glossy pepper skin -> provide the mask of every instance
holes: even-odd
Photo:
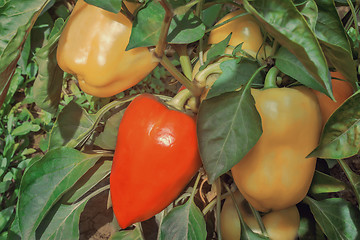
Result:
[[[326,96],[326,95],[314,90],[313,91],[316,95],[318,99],[320,107],[322,117],[323,125],[324,125],[335,110],[348,98],[354,93],[353,89],[350,83],[346,81],[345,80],[344,76],[339,72],[331,72],[333,94],[336,101],[331,100],[330,98]],[[340,79],[342,80],[337,80]]]
[[[305,158],[317,146],[321,130],[321,118],[319,106],[316,97],[310,89],[301,86],[292,88],[270,88],[263,90],[252,89],[251,91],[256,103],[255,105],[261,117],[263,132],[259,140],[255,145],[231,170],[236,185],[247,201],[259,211],[265,212],[271,210],[279,210],[287,208],[296,204],[302,200],[307,194],[315,170],[316,158]]]
[[[91,95],[99,97],[108,97],[121,92],[135,85],[145,77],[156,67],[157,63],[147,48],[142,47],[125,51],[131,33],[132,23],[121,13],[116,14],[108,12],[92,5],[86,3],[82,0],[79,0],[76,4],[66,25],[60,37],[57,52],[57,60],[61,69],[76,76],[78,80],[80,88],[85,92]]]
[[[242,49],[254,57],[256,57],[256,55],[263,43],[263,37],[261,33],[260,28],[258,24],[254,18],[249,14],[247,14],[225,24],[211,31],[208,41],[209,44],[215,44],[220,42],[226,38],[231,32],[232,35],[228,45],[235,47],[243,42]],[[230,13],[223,17],[217,24],[221,23],[231,18],[241,14],[245,13],[245,10],[241,9]]]
[[[270,239],[275,240],[294,240],[296,238],[300,224],[300,216],[296,206],[291,206],[289,208],[277,211],[272,211],[262,216],[262,221]],[[228,196],[226,199],[222,208],[220,217],[222,238],[225,240],[231,240],[240,239],[241,233],[241,229],[240,220],[238,216],[237,211],[231,196]],[[261,229],[248,204],[241,195],[239,191],[235,191],[234,194],[235,201],[245,222],[251,229],[255,233],[261,234]]]
[[[201,162],[198,149],[195,119],[179,111],[169,109],[152,95],[142,94],[134,99],[125,111],[119,127],[116,147],[110,177],[110,190],[114,213],[121,227],[125,228],[134,223],[149,219],[167,207],[171,202],[175,200],[201,166]]]

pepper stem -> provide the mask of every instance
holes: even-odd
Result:
[[[191,92],[187,89],[185,89],[179,92],[179,93],[166,103],[167,105],[172,107],[180,111],[183,111],[184,107],[185,104],[188,99],[192,96]]]
[[[192,78],[192,67],[190,58],[188,54],[187,53],[187,45],[173,45],[173,47],[176,51],[178,53],[182,70],[187,78],[190,79]]]
[[[274,88],[278,88],[276,81],[277,80],[277,76],[279,72],[279,69],[274,66],[268,72],[265,79],[264,85],[264,89]]]
[[[220,67],[221,62],[217,62],[209,65],[204,69],[196,74],[194,81],[195,85],[200,87],[203,88],[206,86],[206,80],[210,74],[221,74],[222,72],[221,68]]]

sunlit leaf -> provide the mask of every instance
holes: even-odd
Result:
[[[286,48],[299,59],[306,69],[322,87],[321,92],[332,97],[330,73],[329,72],[326,60],[319,43],[314,33],[292,1],[274,0],[270,1],[264,0],[251,1],[243,0],[245,8],[259,20],[267,32],[275,38],[282,46]]]
[[[93,166],[102,155],[91,155],[82,153],[74,149],[65,147],[63,148],[58,148],[50,151],[40,160],[31,165],[24,174],[21,184],[17,208],[21,235],[25,239],[34,238],[36,229],[39,225],[45,216],[67,190],[71,188],[87,170]]]
[[[13,0],[11,1],[4,1],[0,8],[0,20],[1,24],[0,33],[0,106],[1,106],[6,94],[11,79],[15,70],[17,62],[20,57],[21,52],[26,39],[35,21],[43,9],[50,0]]]
[[[318,16],[318,9],[315,0],[307,0],[309,1],[305,1],[305,3],[299,8],[301,9],[300,11],[301,13],[305,18],[309,24],[312,30],[314,31],[315,29],[316,24]]]
[[[346,189],[346,184],[343,182],[331,176],[321,172],[317,171],[316,170],[309,191],[309,193],[314,194],[320,194],[325,193],[338,192]]]

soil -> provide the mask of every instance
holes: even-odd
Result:
[[[109,191],[106,191],[89,200],[82,214],[81,214],[79,227],[80,229],[80,240],[102,240],[109,239],[112,233],[116,231],[112,224],[113,217],[113,213],[111,208],[107,210],[107,203]]]

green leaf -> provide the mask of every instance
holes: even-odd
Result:
[[[311,194],[318,194],[327,193],[338,192],[346,189],[346,184],[343,182],[331,176],[316,170],[310,187],[309,192]]]
[[[75,147],[85,139],[86,139],[93,129],[96,121],[96,116],[88,114],[86,111],[73,101],[72,101],[66,106],[65,106],[61,113],[60,113],[50,134],[50,149],[61,146]]]
[[[100,161],[97,163],[84,174],[76,183],[66,194],[67,198],[66,199],[67,203],[72,203],[79,200],[80,198],[97,184],[108,176],[110,173],[112,165],[112,161]]]
[[[356,155],[360,150],[360,90],[353,95],[349,98],[331,115],[329,119],[325,125],[321,136],[319,145],[308,157],[318,157],[326,159],[342,159],[350,157]]]
[[[225,93],[219,96],[204,100],[199,109],[197,125],[198,133],[199,148],[204,167],[209,177],[211,184],[215,179],[228,171],[244,157],[251,148],[255,145],[262,133],[262,129],[260,116],[256,109],[254,99],[249,90],[245,91],[243,87],[239,92],[235,92]]]
[[[347,163],[343,160],[338,160],[339,165],[340,165],[349,181],[357,199],[358,203],[360,203],[360,175],[359,175],[352,171],[352,170]]]
[[[61,33],[61,30],[64,25],[64,19],[57,19],[54,27],[51,33],[52,37],[50,39],[40,50],[36,52],[35,60],[39,67],[39,71],[34,83],[33,88],[33,95],[36,105],[42,109],[49,112],[54,114],[57,110],[60,102],[63,78],[63,72],[57,63],[56,57],[57,43]]]
[[[14,136],[20,136],[25,135],[31,132],[31,131],[36,132],[40,130],[41,129],[39,125],[31,123],[32,122],[23,122],[22,124],[13,130],[11,134]]]
[[[5,180],[7,181],[2,180],[0,183],[0,194],[2,194],[8,190],[10,186],[10,184],[13,182],[10,180]],[[1,233],[1,229],[0,231]]]
[[[19,222],[18,213],[16,212],[15,218],[11,225],[9,232],[8,230],[8,235],[7,240],[21,240],[21,234],[19,226]]]
[[[2,232],[4,228],[8,225],[10,220],[14,213],[14,206],[10,206],[10,207],[3,209],[0,212],[0,232]]]
[[[274,37],[276,41],[277,41],[295,55],[308,71],[320,85],[323,89],[320,91],[333,98],[331,87],[331,79],[326,60],[319,43],[315,35],[308,24],[305,20],[292,1],[274,0],[270,1],[264,0],[251,1],[251,5],[248,0],[244,0],[244,5],[247,11],[248,11],[256,17],[264,27],[267,32]]]
[[[206,27],[212,27],[215,23],[217,19],[222,8],[222,4],[215,4],[203,10],[202,16],[202,20]]]
[[[130,230],[124,230],[117,232],[114,233],[110,238],[110,240],[144,240],[144,238],[142,235],[141,229],[138,227],[134,228],[136,229]]]
[[[222,73],[212,86],[209,91],[208,96],[207,94],[207,99],[218,96],[224,93],[234,91],[242,86],[246,84],[259,67],[258,63],[247,59],[243,58],[239,61],[234,59],[222,62],[220,66]],[[264,76],[257,74],[253,82],[253,86],[259,86],[263,85]]]
[[[64,240],[62,239],[71,240],[75,240],[79,239],[79,226],[80,216],[88,200],[86,200],[70,205],[62,204],[59,202],[54,206],[50,210],[36,231],[36,239],[41,239]]]
[[[145,7],[139,10],[135,18],[127,50],[138,47],[142,47],[153,46],[157,44],[159,40],[161,28],[165,14],[165,11],[159,2],[150,0]],[[188,11],[185,15],[175,15],[172,20],[170,26],[167,38],[167,42],[174,44],[183,44],[195,42],[203,37],[205,33],[205,26],[198,17],[193,14],[192,11]]]
[[[225,39],[220,42],[216,44],[213,44],[209,50],[207,51],[207,55],[205,56],[206,60],[203,65],[200,66],[199,71],[201,71],[206,68],[207,68],[208,65],[218,59],[219,59],[215,64],[220,62],[222,60],[218,58],[222,56],[225,54],[225,51],[231,38],[232,33],[230,33]]]
[[[185,204],[173,208],[164,218],[160,226],[159,240],[175,239],[180,240],[189,240],[187,239],[196,240],[205,240],[207,235],[206,228],[206,224],[202,213],[192,200],[188,200]]]
[[[357,82],[357,76],[355,62],[353,61],[352,50],[343,25],[339,17],[333,1],[331,0],[315,0],[318,6],[319,12],[319,16],[316,24],[315,33],[320,41],[321,45],[329,63],[333,66],[344,75],[346,80],[354,84]]]
[[[310,207],[312,213],[316,221],[320,226],[323,232],[324,232],[328,239],[336,240],[339,239],[358,239],[360,232],[360,213],[358,209],[350,203],[343,199],[339,198],[332,198],[320,201],[317,201],[307,196],[304,200]]]
[[[85,0],[87,3],[98,7],[103,9],[107,11],[109,11],[113,13],[116,13],[120,12],[122,5],[122,0]]]
[[[315,80],[313,76],[308,72],[304,66],[297,58],[297,57],[285,48],[284,47],[280,47],[274,57],[276,60],[275,64],[278,69],[285,74],[293,78],[304,85],[310,88],[314,89],[318,91],[323,91],[323,88],[319,82]]]
[[[64,147],[51,150],[40,160],[31,165],[24,174],[21,183],[19,196],[20,196],[17,207],[21,236],[25,239],[34,238],[35,232],[37,228],[45,216],[67,190],[71,188],[80,178],[83,174],[93,166],[102,155],[95,155],[85,154],[71,148]]]
[[[104,149],[113,150],[115,150],[117,138],[118,129],[125,110],[123,110],[119,112],[110,117],[106,122],[106,123],[103,133],[102,131],[99,135],[95,140],[94,144]]]
[[[315,0],[307,0],[301,7],[300,13],[301,11],[301,13],[305,18],[310,26],[310,27],[314,32],[316,24],[318,16],[318,9]]]
[[[3,1],[0,7],[0,20],[1,24],[0,31],[0,107],[4,99],[11,79],[16,67],[17,62],[20,57],[21,52],[26,39],[35,21],[43,9],[50,0],[13,0],[11,1]]]

